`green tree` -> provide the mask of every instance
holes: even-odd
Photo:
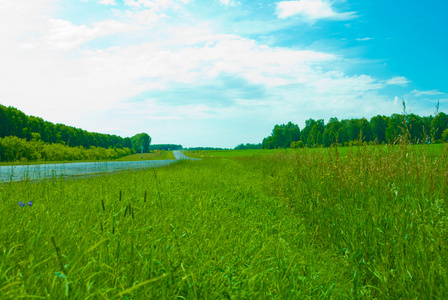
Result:
[[[309,147],[313,147],[324,144],[323,143],[323,134],[325,129],[324,120],[322,119],[318,119],[320,120],[315,121],[313,127],[312,127],[307,139],[307,146]]]
[[[128,137],[127,136],[124,140],[124,148],[127,148],[132,149],[132,143],[130,138]]]
[[[448,142],[448,129],[445,129],[442,134],[442,138],[444,142]]]
[[[377,143],[382,143],[386,141],[386,139],[387,117],[379,115],[376,116],[371,118],[370,122],[372,134],[372,139],[373,141],[377,140],[379,142]]]
[[[360,127],[360,123],[358,119],[349,119],[347,123],[347,129],[348,137],[349,141],[356,141],[360,139],[360,134],[361,130]]]
[[[338,132],[342,125],[341,124],[337,118],[330,118],[329,122],[325,125],[325,129],[323,135],[323,143],[325,147],[328,147],[339,142],[338,137]]]
[[[310,133],[316,122],[315,120],[310,118],[311,119],[306,120],[305,125],[306,126],[302,129],[300,139],[305,145],[309,146],[308,144],[308,140]],[[310,143],[313,142],[313,139],[310,139]]]
[[[439,112],[434,118],[432,121],[431,126],[433,137],[434,142],[440,142],[442,139],[442,135],[444,130],[448,128],[448,115],[442,112]]]
[[[130,138],[131,140],[132,145],[132,149],[136,152],[141,152],[141,146],[143,146],[143,152],[147,153],[149,152],[149,148],[151,141],[151,137],[146,133],[139,133],[141,134],[137,134]]]
[[[362,140],[367,142],[372,141],[372,132],[370,124],[367,120],[366,118],[363,118],[359,120],[359,124],[360,136],[362,136]]]
[[[421,117],[414,114],[411,114],[407,116],[407,118],[408,128],[411,140],[414,143],[419,143],[424,141],[425,140],[424,127],[424,123],[422,118]]]
[[[293,122],[288,122],[283,128],[283,133],[285,137],[285,141],[283,145],[281,146],[284,148],[289,148],[292,142],[301,140],[300,139],[300,130],[298,125],[291,123]]]
[[[397,141],[399,137],[403,132],[402,115],[397,114],[393,114],[389,119],[388,117],[388,124],[386,130],[386,140],[389,144],[393,144]]]
[[[284,125],[275,125],[272,133],[273,141],[273,146],[276,148],[282,148],[286,142],[286,138],[284,135],[284,126],[286,125],[282,124]]]

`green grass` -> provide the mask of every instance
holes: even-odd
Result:
[[[202,157],[202,161],[182,161],[164,168],[69,180],[57,179],[39,182],[6,183],[0,191],[0,299],[24,298],[49,299],[256,299],[261,298],[284,299],[444,299],[448,297],[448,224],[447,205],[448,183],[448,151],[444,147],[435,155],[429,147],[400,146],[348,148],[342,156],[339,149],[303,149],[295,151],[274,151],[269,155],[249,155]],[[18,201],[33,201],[33,207],[18,207]]]
[[[184,154],[190,157],[199,158],[213,158],[217,157],[222,158],[244,157],[248,157],[256,155],[265,155],[270,154],[277,153],[281,151],[293,151],[289,149],[285,150],[275,149],[271,150],[261,149],[249,149],[247,150],[207,150],[203,151],[199,150],[191,151],[184,151]]]
[[[142,159],[142,154],[135,154],[126,156],[116,160],[117,161],[131,161],[152,160],[164,160],[175,159],[173,153],[173,151],[163,151],[155,150],[154,152],[148,153],[143,153],[143,157]]]
[[[234,150],[207,150],[203,151],[199,150],[193,151],[183,151],[187,156],[197,158],[211,158],[218,157],[222,158],[247,157],[262,155],[281,153],[302,152],[306,151],[317,152],[322,152],[327,153],[333,151],[331,147],[329,148],[320,147],[318,148],[290,149],[268,149],[270,150],[262,149]],[[434,144],[426,145],[416,144],[411,147],[418,149],[424,147],[428,156],[437,156],[441,154],[448,146],[447,144]],[[364,151],[365,145],[360,147],[338,147],[339,155],[344,156],[351,152],[355,151]],[[369,148],[384,148],[384,145],[372,145],[374,146],[369,146]]]

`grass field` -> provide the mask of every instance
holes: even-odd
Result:
[[[150,153],[143,153],[143,157],[142,159],[142,154],[135,154],[126,156],[116,160],[117,161],[130,161],[151,160],[163,160],[174,159],[174,156],[172,151],[162,151],[156,150]]]
[[[227,157],[227,158],[232,157],[245,157],[257,155],[266,155],[280,152],[281,151],[289,151],[285,150],[276,149],[272,150],[260,149],[255,150],[207,150],[203,151],[199,150],[191,151],[183,151],[188,156],[196,158],[200,158]]]
[[[448,207],[448,151],[446,147],[434,148],[423,146],[400,145],[336,149],[309,149],[263,152],[223,152],[185,153],[199,156],[202,161],[182,161],[165,168],[120,173],[99,177],[4,184],[0,192],[0,299],[22,298],[31,299],[254,299],[262,298],[283,299],[448,299]]]
[[[185,151],[184,153],[188,156],[196,158],[201,158],[208,157],[206,158],[217,157],[247,157],[259,155],[275,154],[280,152],[285,153],[292,153],[301,151],[304,152],[308,151],[312,152],[328,152],[332,151],[332,148],[326,148],[321,147],[317,148],[293,149],[272,149],[268,150],[264,149],[233,150],[207,150],[203,151],[199,150],[195,151]],[[432,144],[428,145],[414,145],[411,147],[418,149],[423,147],[425,149],[426,155],[431,156],[436,156],[441,154],[447,146],[444,144]],[[364,147],[339,147],[338,149],[340,156],[345,156],[347,153],[360,151],[364,151]],[[368,146],[371,148],[377,147],[378,149],[385,146],[377,145],[375,146]],[[389,149],[393,149],[393,147],[389,147]]]

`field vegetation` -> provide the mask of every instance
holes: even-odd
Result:
[[[195,158],[204,158],[225,157],[229,158],[236,157],[251,157],[261,155],[267,155],[283,153],[283,154],[300,153],[329,153],[331,150],[322,146],[317,148],[297,149],[290,148],[282,149],[260,149],[238,150],[227,150],[199,151],[199,150],[184,152],[187,156]],[[445,144],[429,144],[425,145],[413,144],[414,145],[408,145],[416,150],[421,149],[424,147],[426,156],[438,156],[443,153],[446,146]],[[344,156],[350,153],[356,153],[359,151],[365,151],[367,144],[362,147],[337,147],[340,156]],[[378,148],[383,149],[387,148],[386,145],[369,145],[369,149]],[[390,146],[390,150],[394,148],[394,146]]]
[[[262,298],[283,299],[448,299],[448,217],[447,213],[448,173],[448,148],[441,146],[435,150],[427,146],[403,144],[368,147],[341,148],[285,150],[258,153],[253,150],[220,152],[190,152],[186,154],[200,156],[202,161],[181,161],[168,167],[86,178],[45,180],[3,184],[0,190],[0,209],[3,213],[0,222],[0,299],[24,298],[43,299],[250,299]]]
[[[143,157],[141,153],[129,155],[115,160],[116,161],[131,161],[152,160],[164,160],[175,159],[173,153],[173,151],[155,150],[149,153],[143,153]]]
[[[88,149],[84,148],[83,146],[71,147],[58,143],[52,144],[34,140],[30,141],[14,136],[8,136],[0,139],[0,162],[3,164],[14,164],[41,163],[71,161],[89,161],[112,160],[129,155],[133,152],[128,148],[121,149],[105,148],[92,146]]]

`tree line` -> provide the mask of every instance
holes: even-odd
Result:
[[[227,150],[231,150],[227,148],[213,147],[191,147],[189,148],[188,149],[188,150],[193,151],[212,151]]]
[[[155,144],[150,146],[150,150],[162,150],[169,151],[178,150],[182,150],[183,148],[183,146],[182,145],[172,144]]]
[[[41,118],[27,115],[21,111],[11,106],[7,107],[0,105],[0,138],[11,136],[15,136],[30,141],[33,139],[52,144],[58,143],[73,147],[81,146],[87,149],[92,146],[106,148],[127,148],[132,149],[132,143],[129,137],[124,138],[114,135],[91,132],[62,124],[45,121]]]
[[[262,145],[261,143],[257,144],[245,143],[247,144],[240,144],[235,147],[234,150],[240,150],[257,149],[262,149]]]
[[[132,137],[128,137],[124,138],[116,135],[104,134],[91,132],[62,124],[55,124],[51,122],[45,121],[41,118],[27,115],[21,111],[11,106],[7,107],[0,104],[0,160],[9,162],[14,161],[60,161],[114,159],[141,151],[143,145],[143,152],[150,152],[151,137],[146,133],[139,133]]]
[[[336,118],[332,118],[325,124],[323,119],[315,120],[310,118],[305,122],[305,126],[301,131],[298,125],[291,122],[280,125],[275,125],[270,136],[263,139],[262,145],[262,149],[287,148],[318,147],[321,146],[328,147],[333,145],[342,146],[347,146],[362,143],[386,143],[393,144],[397,142],[399,138],[405,138],[412,143],[440,143],[444,141],[448,141],[448,115],[442,112],[437,112],[436,116],[423,117],[413,114],[394,114],[390,116],[379,115],[372,117],[369,121],[365,118],[357,119],[347,119],[339,120]]]

